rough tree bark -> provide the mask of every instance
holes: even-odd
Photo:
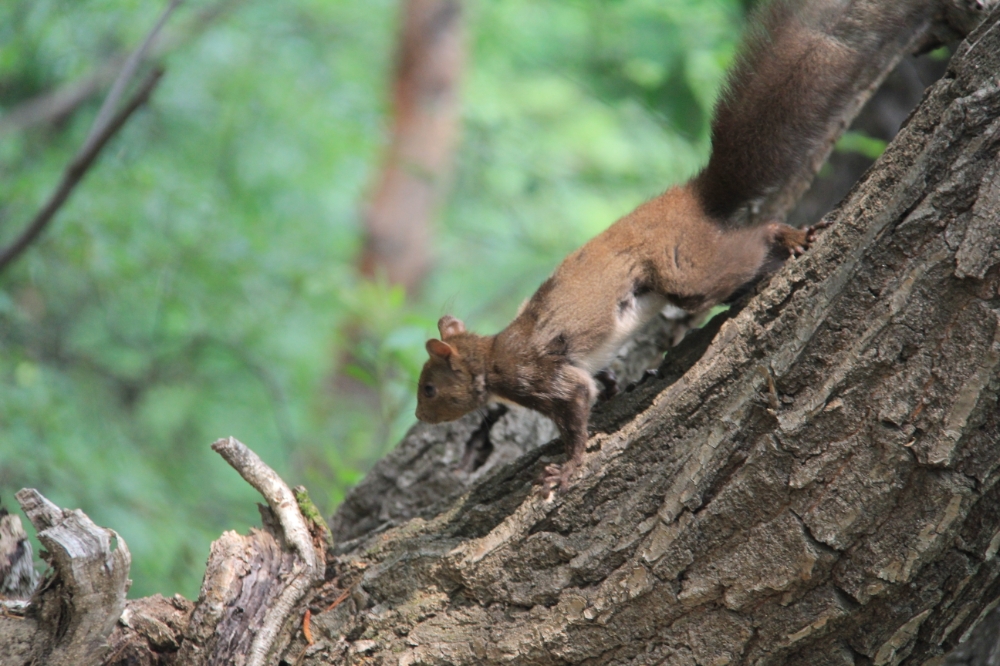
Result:
[[[532,494],[531,482],[560,449],[552,445],[531,448],[529,430],[545,426],[513,411],[434,428],[418,425],[396,453],[346,503],[333,522],[338,545],[327,549],[327,576],[280,620],[268,663],[473,664],[986,664],[946,652],[970,635],[1000,595],[1000,270],[1000,9],[967,42],[876,166],[829,219],[833,223],[809,252],[782,271],[736,315],[686,339],[655,376],[597,409],[584,474],[569,491],[550,502]],[[146,599],[128,602],[101,663],[243,663],[244,653],[213,647],[211,616],[228,621],[227,637],[250,600],[269,594],[306,550],[274,525],[274,502],[265,519],[266,548],[247,536],[228,561],[218,541],[199,601]],[[26,619],[0,616],[0,655],[30,655],[31,628],[46,628],[32,601]],[[254,627],[268,606],[255,602],[242,627]],[[192,661],[190,644],[207,647]]]

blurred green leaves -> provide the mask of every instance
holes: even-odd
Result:
[[[887,142],[883,140],[871,137],[859,131],[846,131],[835,144],[835,150],[842,152],[853,152],[861,154],[871,160],[876,160],[884,151],[887,146]]]
[[[275,3],[248,1],[166,57],[167,74],[149,105],[117,136],[40,242],[0,278],[0,498],[24,486],[36,487],[60,505],[83,508],[96,522],[118,530],[134,554],[132,595],[179,592],[194,597],[210,541],[223,531],[257,524],[254,492],[208,448],[213,439],[232,434],[247,443],[292,484],[303,483],[326,513],[413,421],[413,388],[438,316],[451,312],[484,334],[498,330],[564,255],[638,204],[694,172],[707,154],[707,119],[738,31],[739,3],[732,1],[594,0],[470,1],[467,6],[471,57],[464,81],[463,139],[451,199],[437,228],[435,270],[421,298],[408,301],[397,287],[357,280],[353,262],[359,243],[358,217],[390,123],[387,101],[398,3],[387,0],[291,0]],[[0,4],[0,112],[93,71],[136,44],[162,9],[161,4],[126,0],[13,0]],[[0,138],[0,245],[13,238],[50,190],[100,105],[97,97],[59,123]],[[336,394],[329,385],[342,358],[360,388],[356,398]],[[170,25],[182,26],[211,3],[190,1]],[[342,335],[344,322],[357,322],[357,336]]]

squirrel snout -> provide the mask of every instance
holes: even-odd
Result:
[[[430,424],[440,423],[441,419],[436,418],[426,410],[421,408],[423,407],[419,403],[415,411],[416,418],[422,422]]]

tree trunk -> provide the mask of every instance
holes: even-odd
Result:
[[[829,219],[832,225],[805,256],[792,262],[736,315],[686,339],[655,376],[597,409],[583,474],[567,492],[550,501],[533,494],[531,483],[560,450],[553,444],[532,448],[545,425],[519,411],[496,410],[452,424],[415,427],[402,446],[361,485],[333,520],[337,546],[327,549],[327,577],[277,620],[280,626],[260,663],[216,647],[187,662],[188,643],[210,647],[211,616],[235,622],[262,577],[270,591],[269,571],[299,571],[311,550],[272,517],[288,506],[270,496],[265,533],[245,539],[267,543],[276,565],[257,569],[252,556],[233,553],[234,567],[213,566],[197,603],[151,599],[130,601],[99,663],[476,664],[985,664],[995,646],[972,631],[1000,597],[1000,411],[1000,78],[1000,9],[956,53],[950,67],[875,167]],[[0,616],[0,653],[29,655],[32,626],[44,630],[45,618],[30,613],[27,620]],[[942,656],[967,636],[978,656]],[[258,611],[243,626],[269,626]]]
[[[341,546],[340,566],[358,578],[356,606],[322,622],[331,656],[359,648],[340,637],[364,637],[364,653],[391,663],[750,663],[787,664],[922,663],[956,645],[1000,593],[996,555],[1000,541],[1000,417],[996,409],[1000,380],[1000,248],[996,242],[1000,204],[1000,27],[995,12],[990,25],[976,32],[876,167],[832,217],[833,226],[804,258],[787,267],[739,315],[725,323],[701,360],[678,380],[655,379],[599,410],[582,480],[553,503],[530,495],[530,483],[555,449],[549,446],[488,476],[446,512]]]
[[[371,278],[383,274],[391,284],[403,285],[410,294],[418,288],[430,265],[428,242],[430,226],[450,177],[453,154],[459,126],[458,82],[462,71],[464,56],[460,0],[404,0],[393,92],[394,118],[390,145],[369,206],[364,216],[365,242],[359,264],[362,275]]]

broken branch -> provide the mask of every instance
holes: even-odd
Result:
[[[215,441],[212,446],[240,475],[264,497],[280,525],[285,541],[301,556],[287,580],[287,585],[268,608],[261,627],[257,632],[250,647],[247,666],[261,666],[265,663],[279,631],[296,604],[312,586],[322,581],[324,572],[323,561],[314,545],[309,530],[292,491],[283,480],[252,451],[232,436]]]

